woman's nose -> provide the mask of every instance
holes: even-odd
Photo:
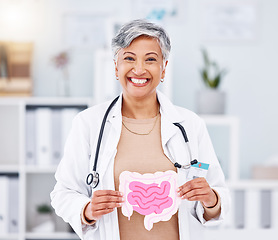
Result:
[[[136,62],[133,67],[132,72],[137,75],[139,76],[145,74],[146,72],[146,70],[144,64],[139,62]]]

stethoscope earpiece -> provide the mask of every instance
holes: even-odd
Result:
[[[176,162],[175,164],[174,162],[174,166],[177,168],[181,168],[183,166],[181,165],[180,164]]]
[[[197,164],[198,163],[197,159],[195,159],[191,161],[190,164],[193,165]]]

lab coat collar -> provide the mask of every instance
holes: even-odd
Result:
[[[178,132],[178,128],[172,123],[180,123],[184,121],[185,117],[178,112],[176,108],[170,100],[162,93],[158,90],[157,91],[157,97],[160,104],[161,122],[161,128],[162,146],[165,146],[169,139]],[[117,133],[117,136],[119,136],[121,131],[121,127],[120,127],[122,120],[122,115],[121,111],[122,107],[122,101],[123,95],[121,92],[119,99],[116,103],[114,107],[111,111],[111,114],[109,114],[107,121],[109,121],[115,129]]]
[[[171,123],[175,123],[177,122],[179,123],[185,120],[185,118],[178,112],[176,108],[172,103],[163,93],[158,90],[157,91],[157,97],[160,104],[160,113],[164,115]],[[110,122],[112,118],[113,119],[119,117],[121,118],[122,116],[121,112],[122,106],[122,101],[123,95],[121,92],[119,99],[116,103],[114,107],[111,111],[111,113],[108,117],[108,119]]]

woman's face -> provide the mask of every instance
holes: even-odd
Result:
[[[120,50],[118,54],[118,58],[115,64],[116,77],[118,77],[123,89],[124,96],[135,98],[146,98],[156,93],[156,88],[165,75],[165,68],[167,64],[167,61],[164,67],[163,64],[163,58],[161,50],[157,40],[153,38],[149,38],[144,36],[142,36],[133,40],[131,44],[126,48]]]

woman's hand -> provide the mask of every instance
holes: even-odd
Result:
[[[85,219],[91,221],[100,219],[103,215],[110,213],[117,207],[120,207],[124,201],[122,193],[121,193],[117,191],[109,190],[98,190],[93,193],[93,195],[91,201],[86,207],[84,211]]]
[[[181,199],[186,199],[190,201],[200,201],[206,207],[212,207],[216,205],[218,200],[216,195],[214,191],[212,189],[207,182],[205,178],[197,178],[187,182],[178,188],[178,195],[183,198]]]

